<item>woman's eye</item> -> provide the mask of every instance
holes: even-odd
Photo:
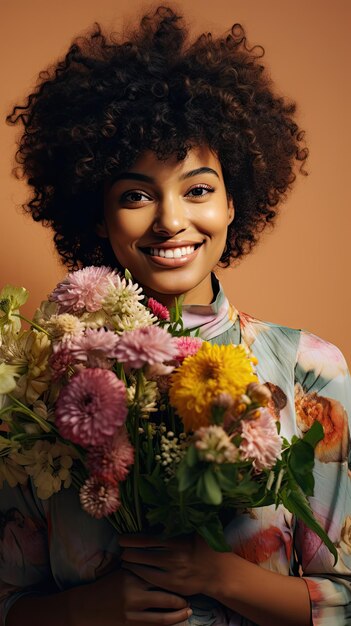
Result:
[[[122,197],[122,200],[129,202],[141,202],[145,200],[150,200],[149,196],[142,192],[136,191],[130,191],[125,193],[124,193]]]
[[[191,188],[187,194],[187,195],[191,195],[191,197],[200,197],[200,198],[205,196],[209,193],[211,193],[215,190],[211,187],[207,186],[201,186],[203,185]]]

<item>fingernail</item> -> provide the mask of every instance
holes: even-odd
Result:
[[[187,611],[187,617],[190,617],[193,613],[192,609],[190,607]]]

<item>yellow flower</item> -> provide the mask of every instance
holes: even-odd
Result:
[[[0,363],[0,394],[5,394],[10,393],[14,390],[16,386],[16,382],[15,378],[19,375],[17,367],[4,363]]]
[[[183,422],[186,431],[195,430],[200,427],[209,425],[211,421],[212,408],[220,394],[227,393],[235,400],[246,391],[247,385],[252,382],[257,382],[257,377],[253,370],[253,365],[258,361],[241,345],[212,345],[208,342],[203,342],[202,346],[195,355],[187,357],[179,368],[171,375],[170,402],[176,409]]]
[[[77,456],[74,450],[69,446],[59,442],[51,443],[45,440],[37,440],[33,446],[27,450],[23,449],[19,452],[14,452],[12,456],[19,466],[23,466],[28,476],[32,476],[34,484],[37,489],[37,494],[39,498],[46,499],[60,490],[62,486],[68,488],[72,483],[71,468],[73,463],[73,459]]]
[[[8,483],[11,488],[15,487],[18,484],[25,484],[28,479],[28,475],[23,467],[17,464],[16,460],[12,459],[11,454],[7,456],[2,456],[0,459],[0,489],[3,488],[4,480]]]
[[[16,387],[13,392],[16,397],[28,403],[32,404],[48,387],[50,380],[50,372],[48,363],[52,348],[50,340],[46,333],[36,331],[36,330],[23,331],[24,332],[17,336],[7,337],[0,347],[0,359],[4,359],[6,367],[12,366],[19,377]],[[6,372],[0,372],[0,383]]]

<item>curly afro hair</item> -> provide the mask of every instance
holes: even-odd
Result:
[[[130,31],[127,36],[105,35],[97,23],[89,34],[74,41],[65,57],[40,75],[37,87],[22,106],[15,106],[6,120],[12,124],[21,123],[24,128],[16,155],[18,169],[34,190],[25,208],[35,220],[53,228],[55,245],[65,264],[72,269],[92,264],[118,265],[109,243],[96,235],[96,223],[102,220],[104,182],[119,171],[130,167],[144,150],[151,150],[162,160],[174,155],[181,161],[192,146],[205,144],[216,153],[221,163],[227,192],[235,201],[235,218],[228,230],[226,246],[220,261],[224,266],[248,253],[258,241],[260,233],[276,217],[278,205],[295,179],[295,165],[300,162],[300,172],[307,155],[302,132],[294,120],[295,104],[277,96],[260,60],[265,51],[259,45],[249,49],[243,27],[236,23],[224,37],[214,37],[207,32],[190,42],[183,18],[169,7],[161,6],[142,18],[137,29]]]

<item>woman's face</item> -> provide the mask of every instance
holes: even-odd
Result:
[[[144,289],[145,293],[168,305],[172,304],[175,296],[185,294],[184,302],[190,304],[209,304],[212,299],[211,272],[218,262],[225,246],[228,225],[234,219],[234,207],[226,192],[220,162],[214,153],[207,147],[197,147],[190,150],[185,160],[178,162],[175,157],[161,162],[151,150],[143,153],[130,169],[120,174],[106,186],[104,205],[104,223],[98,226],[98,235],[108,237],[118,262],[130,271],[133,277]]]

